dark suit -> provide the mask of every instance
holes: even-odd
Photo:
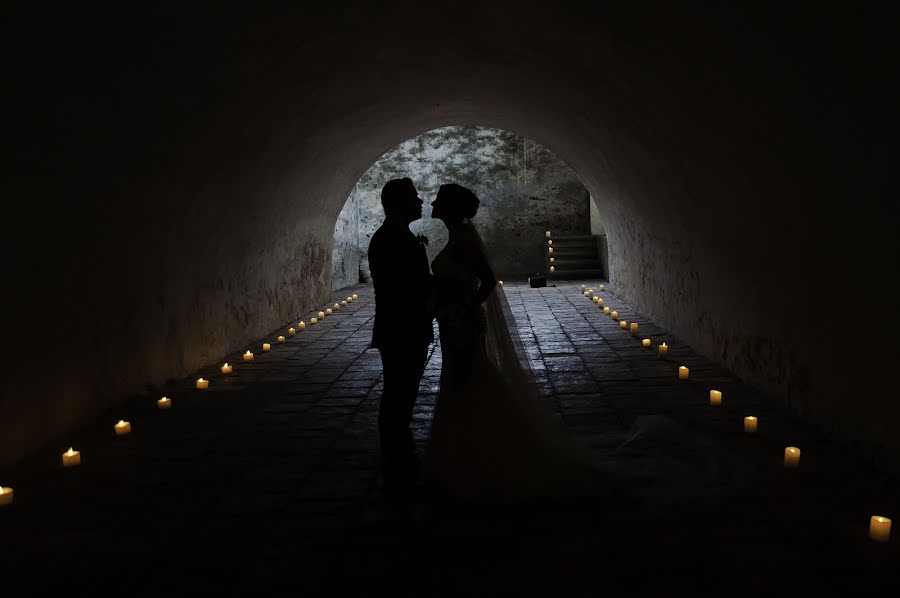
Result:
[[[432,278],[425,249],[405,224],[387,219],[374,234],[369,246],[369,261],[374,285],[376,305],[372,346],[379,349],[382,357],[384,385],[379,407],[379,427],[385,482],[389,489],[406,486],[414,479],[418,468],[410,426],[415,401],[427,357],[428,345],[434,341],[431,308]]]

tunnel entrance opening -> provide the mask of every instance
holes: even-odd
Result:
[[[442,183],[457,183],[472,189],[482,202],[475,222],[490,250],[497,276],[510,280],[523,279],[538,272],[561,278],[605,278],[608,272],[605,261],[605,231],[594,201],[574,170],[543,145],[507,130],[476,126],[449,126],[428,131],[403,142],[384,154],[360,177],[338,216],[334,227],[332,259],[332,282],[335,290],[370,280],[367,255],[370,238],[385,218],[379,199],[381,190],[387,180],[410,176],[425,203],[423,219],[410,224],[411,231],[428,237],[427,255],[431,261],[447,242],[447,231],[441,222],[430,217],[432,201]],[[545,235],[547,229],[552,230],[557,245],[551,254]]]

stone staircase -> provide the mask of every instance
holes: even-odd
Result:
[[[591,235],[557,235],[553,234],[549,239],[545,238],[544,242],[552,239],[553,253],[547,252],[548,279],[567,280],[597,278],[602,278],[603,274],[601,261],[597,251],[597,244],[595,238]],[[550,266],[555,267],[551,273]],[[554,262],[549,261],[552,256]]]

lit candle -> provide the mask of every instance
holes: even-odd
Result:
[[[130,422],[120,420],[114,427],[116,435],[120,436],[127,435],[131,433],[131,426]]]
[[[551,232],[552,231],[548,230],[546,232],[545,230],[545,235],[547,238],[551,237]]]
[[[67,451],[62,454],[62,462],[64,467],[72,467],[77,466],[81,464],[81,456],[79,451],[75,451],[70,447]]]
[[[338,310],[340,309],[340,305],[339,303],[335,303],[333,307],[334,310]]]
[[[233,366],[226,362],[222,367],[221,365],[221,370],[222,374],[231,374],[233,370]]]
[[[619,323],[620,328],[622,329],[626,329],[628,325],[627,321],[625,320],[621,320]]]
[[[295,336],[296,334],[296,330],[292,327],[291,326],[288,330],[288,334],[291,336]]]
[[[753,434],[757,432],[758,428],[758,418],[754,416],[745,416],[744,419],[744,431],[749,434]]]
[[[248,349],[243,356],[243,360],[248,362],[254,360],[254,354]]]
[[[710,404],[716,406],[721,405],[722,401],[722,392],[714,389],[709,391]]]
[[[598,307],[602,307],[604,304],[603,298],[597,297],[597,302]]]
[[[12,504],[14,496],[14,492],[13,488],[6,487],[0,486],[0,507],[5,506]]]
[[[310,321],[311,326],[312,325],[316,325],[318,323],[318,319],[316,317],[312,317]]]
[[[502,285],[504,284],[503,281],[504,280],[498,280],[499,285],[503,286]]]
[[[553,247],[552,246],[548,248],[548,253],[552,254],[554,251]]]
[[[205,390],[208,389],[209,383],[209,381],[201,377],[196,382],[196,388],[201,390]]]
[[[171,403],[172,405],[171,399],[170,399],[166,397],[163,397],[157,401],[158,407],[160,409],[167,409],[171,408]]]
[[[551,264],[555,263],[555,257],[550,257],[549,260]]]
[[[633,321],[630,325],[630,331],[633,336],[636,336],[638,332],[638,323],[634,322]]]
[[[348,305],[348,301],[346,300],[342,300],[341,303],[342,306],[344,306]]]
[[[613,320],[617,320],[618,319],[618,315],[617,311],[614,311],[610,312],[610,315]]]
[[[548,242],[547,240],[548,246],[552,246],[553,242],[552,240],[548,240]]]
[[[298,324],[298,329],[301,331],[305,330],[306,326],[305,322],[304,321],[300,321]]]
[[[282,335],[279,335],[277,339],[279,343],[285,343],[286,338]]]
[[[880,542],[886,542],[890,539],[891,521],[892,520],[886,517],[876,515],[871,517],[869,531],[869,535],[870,539]]]
[[[333,310],[331,308],[327,308],[325,311],[325,314],[330,316],[331,315],[333,314]]]
[[[263,352],[267,352],[271,350],[271,346],[270,343],[263,343],[262,348]]]
[[[651,340],[648,338],[644,338],[642,341],[642,347],[645,348],[649,348],[651,345]]]
[[[666,356],[668,349],[668,347],[664,341],[658,348],[658,356],[661,358]]]
[[[320,311],[319,311],[317,315],[319,320],[320,320],[324,319],[326,315],[324,312]]]
[[[348,296],[346,300],[348,301],[348,303],[353,301],[353,297],[352,296]]]
[[[358,299],[358,295],[356,293],[352,294],[352,300],[356,300]]]
[[[589,298],[593,298],[594,294],[594,290],[589,288],[588,291],[588,296]]]
[[[603,307],[603,313],[606,315],[610,314],[610,309],[607,305],[606,307]]]
[[[605,285],[602,284],[598,286],[600,291],[605,291]]]
[[[580,288],[583,293],[586,289],[586,285],[582,284],[580,287]]]
[[[555,272],[555,268],[554,266],[550,266],[550,272]]]
[[[685,366],[680,366],[678,370],[678,375],[679,379],[684,380],[688,379],[689,377],[689,370],[690,369]]]
[[[800,449],[796,447],[786,447],[784,454],[784,468],[797,468],[799,464],[801,453]]]

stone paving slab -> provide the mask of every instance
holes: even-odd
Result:
[[[0,483],[16,488],[15,505],[0,509],[0,588],[15,596],[81,593],[154,596],[162,594],[436,596],[637,596],[883,595],[899,588],[900,543],[876,544],[865,537],[870,514],[900,517],[899,482],[855,458],[851,452],[824,439],[766,397],[703,357],[609,292],[601,293],[606,304],[640,326],[637,338],[623,330],[579,291],[580,280],[538,290],[509,281],[504,289],[542,396],[574,435],[588,442],[611,466],[666,469],[670,480],[652,479],[634,490],[636,502],[528,503],[500,508],[464,506],[424,495],[410,521],[393,520],[383,497],[379,472],[377,409],[382,386],[379,354],[368,348],[374,311],[372,291],[367,285],[338,292],[337,301],[356,291],[361,298],[292,338],[285,333],[292,321],[253,344],[254,362],[245,363],[240,350],[156,391],[153,396],[133,400],[62,441],[37,452],[13,470],[0,472]],[[424,456],[439,384],[441,354],[439,344],[431,351],[413,421],[414,436]],[[614,450],[633,434],[635,417],[663,415],[689,433],[676,440],[645,437]],[[83,452],[82,467],[60,468],[58,454],[71,444]],[[786,471],[781,462],[785,445],[802,447],[801,468]],[[760,432],[751,438],[742,431],[745,414],[760,416]],[[111,425],[121,417],[132,422],[133,435],[115,438]],[[726,394],[722,407],[708,406],[708,390],[714,386]],[[174,398],[169,412],[156,409],[156,395]],[[670,347],[668,358],[659,360],[654,347],[664,339]],[[193,381],[200,375],[210,380],[210,390],[196,391]],[[691,368],[689,381],[676,379],[680,363]],[[231,377],[218,372],[224,360],[235,366]],[[639,346],[644,337],[653,339],[653,350]],[[263,341],[273,343],[270,353],[260,351]]]

